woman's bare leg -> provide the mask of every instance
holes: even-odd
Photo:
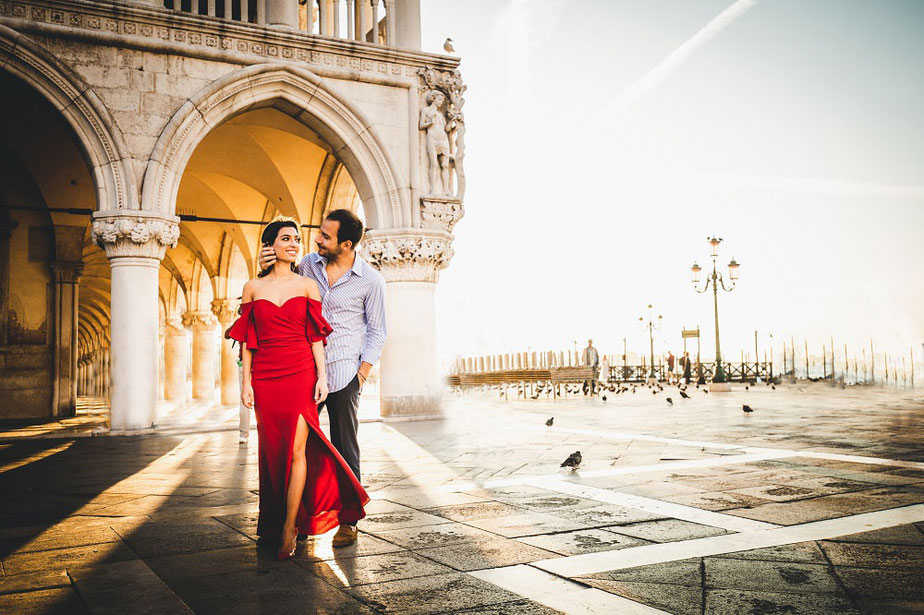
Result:
[[[280,551],[290,550],[297,537],[297,530],[295,526],[298,509],[301,501],[307,475],[306,446],[309,429],[303,416],[299,415],[293,444],[290,477],[287,492],[286,517],[283,529]]]

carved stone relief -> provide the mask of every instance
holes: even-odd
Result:
[[[419,91],[421,96],[419,124],[424,146],[421,151],[422,165],[426,170],[429,183],[426,195],[463,200],[465,191],[464,157],[465,153],[465,122],[462,108],[465,102],[463,95],[467,88],[462,81],[459,70],[441,71],[428,67],[419,69],[418,73],[420,80]]]

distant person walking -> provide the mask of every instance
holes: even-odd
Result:
[[[583,356],[583,364],[592,368],[592,378],[584,381],[583,390],[585,395],[594,393],[596,387],[597,373],[599,365],[599,355],[597,350],[593,345],[593,340],[588,338],[588,346],[584,349]]]
[[[681,360],[683,379],[685,384],[689,384],[692,376],[692,367],[689,352],[685,352]]]
[[[599,379],[603,385],[607,385],[610,373],[610,368],[608,359],[606,355],[603,355],[600,361],[600,375]]]
[[[671,351],[668,351],[668,355],[666,359],[667,365],[667,381],[669,384],[673,383],[674,379],[675,356],[673,355]]]

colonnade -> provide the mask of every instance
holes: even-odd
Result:
[[[100,347],[85,354],[78,359],[77,366],[77,384],[76,391],[78,396],[101,397],[108,397],[111,389],[110,371],[111,363],[110,349],[106,347]]]

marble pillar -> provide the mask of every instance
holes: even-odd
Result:
[[[187,384],[188,342],[187,331],[178,315],[167,319],[165,329],[164,352],[164,395],[166,400],[175,403],[185,403],[187,399]]]
[[[183,314],[183,324],[192,331],[192,396],[193,400],[210,402],[215,400],[215,346],[216,320],[210,312],[200,311],[191,311]]]
[[[220,373],[220,401],[222,405],[238,404],[240,400],[240,385],[237,361],[238,353],[233,340],[224,338],[224,332],[234,321],[238,315],[239,300],[219,299],[212,302],[212,311],[218,321],[221,336]]]
[[[92,240],[104,250],[110,262],[111,272],[111,384],[110,425],[112,433],[124,433],[150,428],[156,423],[158,330],[158,277],[160,262],[168,246],[174,247],[179,237],[179,218],[171,215],[140,210],[94,211],[91,233]]]
[[[386,313],[388,336],[381,360],[380,408],[382,417],[394,419],[422,418],[439,415],[441,386],[437,371],[435,337],[435,290],[439,270],[447,266],[452,254],[452,235],[446,231],[416,228],[372,230],[361,244],[363,257],[379,270],[386,282]]]
[[[60,417],[74,416],[76,412],[77,382],[78,292],[79,281],[83,265],[79,262],[52,262],[50,266],[54,283],[54,358],[52,415]]]
[[[298,29],[299,22],[298,9],[298,3],[291,0],[266,0],[266,23],[270,26]]]
[[[395,36],[395,44],[398,46],[417,50],[421,49],[421,23],[420,0],[397,0],[397,5],[396,18],[397,26]]]

